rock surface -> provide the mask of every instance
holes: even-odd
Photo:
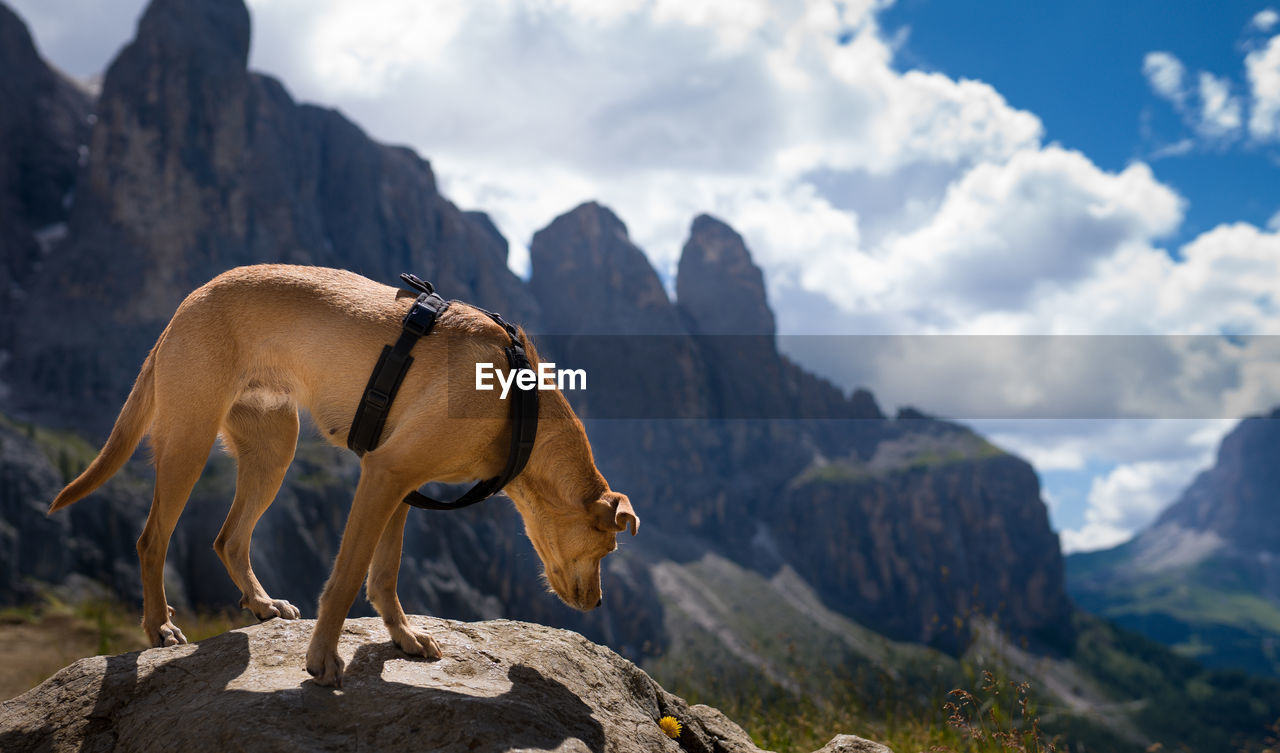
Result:
[[[314,686],[302,665],[313,622],[275,620],[189,645],[79,660],[28,693],[4,703],[0,720],[0,749],[10,753],[33,751],[246,752],[340,750],[498,752],[523,750],[612,752],[758,753],[747,734],[715,708],[687,703],[666,691],[632,663],[573,632],[510,621],[466,623],[413,616],[415,626],[430,630],[443,649],[443,659],[432,662],[406,657],[395,648],[378,618],[348,620],[338,649],[348,665],[342,690]],[[851,736],[839,736],[824,750],[882,752],[888,749]],[[656,723],[664,715],[676,716],[684,727],[677,741],[666,737]]]

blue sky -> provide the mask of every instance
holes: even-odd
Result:
[[[296,98],[337,107],[377,138],[410,145],[432,161],[445,193],[463,207],[486,209],[511,242],[511,267],[524,273],[531,234],[583,200],[600,200],[626,220],[633,239],[669,280],[693,216],[710,211],[742,232],[762,269],[782,334],[863,335],[1053,335],[1280,334],[1280,157],[1280,18],[1267,3],[1074,3],[776,0],[525,0],[483,4],[460,0],[248,0],[255,27],[250,66],[279,77]],[[972,420],[978,428],[1038,466],[1054,523],[1069,550],[1114,545],[1148,523],[1211,458],[1216,442],[1238,416],[1280,404],[1279,358],[1261,340],[1249,351],[1151,338],[1102,358],[1046,360],[1043,352],[923,352],[859,363],[836,351],[803,355],[803,362],[845,386],[869,385],[887,408],[908,403],[945,416],[989,416],[992,399],[1037,414],[1103,416],[1094,420]],[[14,0],[47,56],[71,74],[89,77],[129,38],[143,0]]]
[[[1204,70],[1229,78],[1239,94],[1246,88],[1242,54],[1270,36],[1249,23],[1275,2],[1175,2],[1145,0],[1032,3],[1003,0],[976,2],[940,2],[936,0],[900,0],[880,15],[888,34],[906,33],[895,67],[938,70],[950,76],[980,79],[993,85],[1013,106],[1034,112],[1043,122],[1047,139],[1081,151],[1106,170],[1119,170],[1133,160],[1149,161],[1157,177],[1189,200],[1186,216],[1173,241],[1184,242],[1222,222],[1238,220],[1264,226],[1280,209],[1280,162],[1274,147],[1202,144],[1178,157],[1158,157],[1159,150],[1195,135],[1169,104],[1156,97],[1141,72],[1146,53],[1168,50],[1192,70]]]

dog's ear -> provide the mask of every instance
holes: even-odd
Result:
[[[593,515],[595,527],[603,531],[620,532],[630,528],[632,536],[638,532],[639,520],[627,496],[623,494],[611,491],[606,493],[601,499],[588,503]]]
[[[619,493],[619,499],[614,518],[616,530],[621,531],[629,527],[632,536],[637,534],[640,521],[637,514],[635,513],[627,496]]]

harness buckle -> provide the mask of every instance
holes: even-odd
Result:
[[[422,337],[428,334],[432,328],[438,316],[438,311],[426,305],[419,299],[411,307],[402,321],[402,328],[417,337]]]
[[[391,400],[390,395],[376,389],[370,388],[366,393],[365,398],[365,402],[375,409],[382,410],[389,405]]]

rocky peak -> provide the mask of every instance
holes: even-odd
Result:
[[[676,288],[678,305],[692,329],[701,334],[775,335],[775,321],[767,302],[762,271],[753,262],[741,236],[724,222],[705,214],[694,219],[689,238],[683,249],[679,264]]]
[[[1216,534],[1228,544],[1244,551],[1280,552],[1280,466],[1275,461],[1280,455],[1280,407],[1265,415],[1246,418],[1222,440],[1214,467],[1199,475],[1182,496],[1161,515],[1151,529],[1156,530],[1167,524],[1183,529]]]
[[[535,298],[540,301],[548,331],[555,334],[677,334],[684,331],[658,276],[643,253],[630,239],[625,225],[611,210],[595,202],[588,202],[557,218],[547,227],[534,235],[530,249],[532,270],[529,286]]]
[[[242,0],[153,0],[140,20],[134,44],[165,56],[207,64],[225,62],[243,68],[247,65],[250,40],[250,19],[247,7]]]

